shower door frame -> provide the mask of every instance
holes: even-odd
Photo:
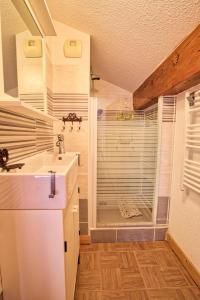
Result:
[[[88,223],[89,231],[90,233],[90,229],[96,229],[96,219],[97,211],[96,213],[97,197],[96,189],[97,183],[97,104],[98,99],[95,97],[91,97],[89,98],[88,109],[88,136],[89,134],[88,140],[89,138],[88,147]]]
[[[92,229],[98,230],[99,229],[106,229],[104,230],[113,229],[132,228],[137,227],[138,229],[150,226],[156,226],[156,222],[158,201],[159,182],[160,164],[161,135],[162,131],[162,110],[163,106],[162,97],[159,97],[158,104],[158,128],[157,151],[157,156],[156,175],[154,191],[153,207],[152,214],[152,221],[148,222],[136,222],[130,225],[124,226],[120,226],[97,227],[97,194],[96,190],[97,186],[97,119],[98,101],[98,97],[89,97],[88,110],[89,139],[88,148],[88,158],[89,156],[88,163],[88,222],[89,230]]]

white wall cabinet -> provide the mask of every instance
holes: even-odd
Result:
[[[79,250],[79,222],[78,199],[78,190],[77,183],[75,183],[73,191],[68,207],[64,210],[0,210],[0,261],[2,276],[3,292],[4,300],[73,300],[74,296],[75,285]]]

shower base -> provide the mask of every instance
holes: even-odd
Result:
[[[118,208],[114,209],[107,209],[109,210],[102,209],[98,209],[97,212],[97,226],[98,228],[102,227],[120,227],[131,226],[139,224],[150,223],[152,222],[152,213],[151,209],[147,208],[139,208],[140,212],[141,210],[142,215],[129,218],[123,218]]]

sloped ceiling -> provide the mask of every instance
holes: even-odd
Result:
[[[200,21],[200,0],[100,0],[46,0],[53,18],[81,31],[91,34],[92,40],[92,64],[93,72],[101,76],[101,78],[130,91],[134,91],[189,33],[197,26]]]

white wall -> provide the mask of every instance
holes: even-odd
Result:
[[[98,98],[98,108],[112,110],[122,110],[127,108],[128,109],[133,110],[133,104],[132,93],[106,81],[102,80],[98,80],[100,81],[93,81],[93,85],[91,87],[91,92],[94,96]]]
[[[59,22],[54,21],[54,25],[58,36],[49,38],[49,40],[51,39],[52,52],[53,74],[53,91],[56,93],[76,93],[89,94],[90,78],[90,35],[79,31],[71,27],[65,25]],[[63,50],[63,46],[66,39],[73,39],[81,40],[82,44],[82,56],[79,58],[65,58]]]
[[[170,206],[169,227],[169,232],[186,255],[196,267],[200,272],[200,195],[197,194],[191,191],[187,193],[181,190],[181,184],[183,167],[184,149],[184,123],[185,113],[184,109],[185,105],[185,92],[178,95],[177,102],[177,112],[175,128],[175,139],[173,165],[173,176],[172,181],[171,202]],[[195,87],[194,90],[200,89],[200,87]]]

